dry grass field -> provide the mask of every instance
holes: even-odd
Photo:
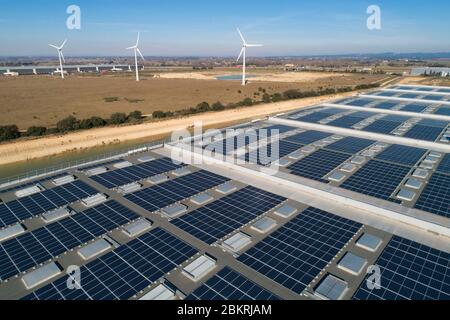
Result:
[[[247,86],[243,88],[238,81],[226,81],[208,80],[152,78],[144,73],[143,80],[139,83],[133,82],[133,75],[77,76],[70,76],[63,81],[59,77],[41,76],[26,76],[15,78],[0,77],[0,125],[16,124],[21,129],[39,125],[50,127],[66,116],[73,115],[80,119],[93,116],[108,117],[113,113],[120,112],[128,113],[135,110],[139,110],[146,114],[151,114],[154,110],[173,111],[195,106],[202,101],[213,103],[217,101],[224,103],[238,102],[248,97],[260,100],[262,98],[253,94],[263,87],[268,93],[282,92],[291,89],[307,90],[330,87],[338,87],[371,83],[386,77],[375,75],[351,75],[323,74],[315,78],[307,77],[303,80],[298,77],[293,82],[284,82],[280,80],[278,75],[277,81],[253,81]],[[105,98],[116,97],[120,100],[113,102],[106,102]]]

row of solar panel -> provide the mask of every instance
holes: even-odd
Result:
[[[201,171],[168,181],[155,186],[123,196],[128,200],[148,211],[153,212],[159,209],[212,188],[228,181],[230,179],[202,170]]]
[[[156,175],[173,170],[181,168],[183,165],[175,163],[169,158],[163,158],[155,160],[149,162],[136,165],[103,173],[95,176],[90,177],[91,179],[107,188],[112,188],[125,185],[134,182]]]
[[[0,204],[0,227],[7,226],[32,217],[58,208],[81,199],[91,196],[98,193],[98,191],[80,180],[68,184],[44,191],[40,193],[9,202]]]
[[[89,263],[81,267],[81,273],[82,285],[80,290],[70,290],[67,285],[68,276],[63,277],[26,296],[23,300],[122,300],[131,298],[170,271],[199,252],[195,248],[162,229],[157,228]]]
[[[133,220],[139,218],[139,216],[127,208],[114,201],[113,200],[69,217],[59,221],[24,234],[0,244],[0,280],[5,280],[21,272],[25,271],[93,239]]]
[[[44,183],[42,182],[53,180],[67,175],[67,173],[61,173],[63,174],[54,175],[28,183],[19,185],[17,186],[1,190],[0,189],[0,194],[4,194],[6,193],[15,191],[39,184]]]

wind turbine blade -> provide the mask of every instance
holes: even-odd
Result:
[[[60,49],[56,46],[51,44],[49,44],[49,46],[55,48],[56,49]]]
[[[143,61],[145,61],[145,59],[139,48],[136,48],[136,49]]]
[[[125,49],[128,50],[136,49],[136,46],[132,46],[127,48]]]
[[[244,44],[246,44],[246,41],[243,36],[239,28],[237,28],[237,30]]]
[[[240,60],[244,52],[245,48],[246,47],[242,47],[242,48],[239,55],[237,59],[237,62]]]
[[[137,38],[136,47],[138,47],[140,39],[140,32],[138,32]]]
[[[60,49],[64,49],[63,48],[67,42],[67,40],[66,38],[60,47]]]
[[[247,47],[261,47],[264,45],[258,44],[247,44]]]

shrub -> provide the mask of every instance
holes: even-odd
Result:
[[[217,102],[213,104],[212,103],[211,109],[214,111],[221,111],[225,109],[225,107],[221,102]]]
[[[47,130],[47,128],[46,127],[32,126],[30,127],[29,127],[26,133],[27,136],[42,136],[46,134]]]
[[[131,121],[137,121],[142,119],[142,112],[137,110],[132,112],[128,115],[128,120]]]
[[[15,125],[9,125],[5,126],[0,126],[0,141],[4,141],[9,140],[16,139],[20,137],[20,133],[17,126]]]
[[[117,97],[105,97],[104,100],[105,102],[110,103],[119,101],[119,98]]]
[[[206,112],[210,110],[210,105],[206,102],[201,102],[203,103],[198,104],[196,108],[196,111],[199,112]]]
[[[166,113],[162,111],[156,111],[154,112],[153,112],[152,116],[154,117],[152,118],[159,119],[164,118],[166,117]]]
[[[80,129],[90,129],[94,127],[92,121],[92,119],[85,119],[81,120],[79,125]]]
[[[57,123],[57,127],[58,131],[64,133],[70,131],[76,130],[79,128],[79,124],[77,120],[74,116],[70,116],[68,117],[63,119]]]
[[[250,98],[245,98],[240,104],[243,106],[252,106],[253,104],[253,100]]]
[[[271,101],[271,97],[268,93],[264,93],[262,97],[262,101],[265,103],[270,103]]]
[[[281,94],[280,93],[276,93],[272,95],[272,102],[279,102],[283,100],[283,98]]]
[[[92,126],[95,127],[102,127],[106,125],[107,123],[107,121],[99,117],[91,117]]]
[[[126,114],[122,113],[115,113],[111,115],[110,119],[110,123],[116,125],[122,124],[126,122],[127,121],[127,117]]]

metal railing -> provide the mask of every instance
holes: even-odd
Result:
[[[159,146],[164,146],[167,140],[159,140],[148,143],[100,154],[101,155],[92,156],[81,159],[66,162],[56,165],[39,169],[32,170],[25,173],[0,179],[0,189],[23,182],[52,174],[57,174],[64,171],[81,167],[92,165],[96,163],[103,162],[126,156],[131,152],[138,150],[141,152],[155,148]]]

